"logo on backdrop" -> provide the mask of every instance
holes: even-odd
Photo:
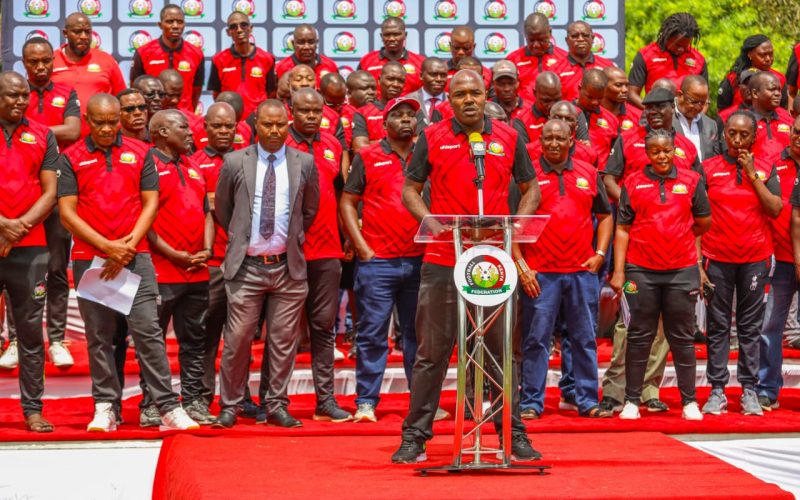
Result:
[[[593,40],[591,48],[592,53],[601,55],[606,54],[606,49],[605,51],[606,43],[604,37],[598,33],[593,33]]]
[[[102,11],[100,0],[79,0],[77,4],[77,10],[82,13],[91,18],[98,18],[102,17],[101,9]]]
[[[24,16],[31,18],[44,18],[49,17],[49,5],[47,0],[26,0],[24,7],[25,11]]]
[[[600,21],[606,19],[605,12],[605,6],[602,0],[591,0],[584,3],[583,8],[583,20]]]
[[[282,19],[293,20],[300,20],[306,18],[306,8],[305,4],[303,0],[288,0],[284,1],[282,9],[283,11]]]
[[[204,44],[204,38],[201,33],[195,30],[190,30],[185,32],[183,37],[185,41],[203,50]]]
[[[334,3],[333,8],[334,11],[333,16],[334,19],[351,20],[357,19],[356,11],[356,7],[355,3],[349,0],[339,0]]]
[[[153,6],[151,0],[131,0],[128,7],[128,17],[135,18],[149,18],[153,17]]]
[[[232,6],[232,10],[243,14],[252,18],[255,16],[256,6],[253,0],[234,0]]]
[[[451,32],[442,32],[436,36],[435,40],[434,53],[439,54],[451,54]]]
[[[481,306],[493,306],[498,305],[512,296],[517,284],[518,277],[516,269],[510,256],[504,251],[496,247],[488,245],[478,245],[467,250],[458,258],[454,270],[454,280],[459,293],[470,303]]]
[[[495,0],[486,2],[484,9],[484,20],[491,21],[499,21],[507,19],[507,8],[503,0]]]
[[[293,39],[293,33],[289,32],[283,37],[282,46],[283,44],[282,52],[285,54],[294,54]]]
[[[31,39],[32,38],[37,37],[41,37],[45,39],[45,40],[49,40],[47,33],[42,30],[33,30],[27,34],[25,38],[26,41]]]
[[[498,32],[493,32],[486,37],[484,43],[484,54],[501,55],[508,53],[507,46],[507,41],[504,35]]]
[[[339,32],[334,38],[334,43],[333,52],[337,54],[355,54],[357,51],[355,36],[349,32]]]
[[[384,2],[383,10],[384,14],[384,18],[391,17],[397,17],[405,19],[406,17],[406,8],[403,0],[392,0]]]
[[[550,0],[542,0],[537,2],[534,6],[534,12],[538,12],[548,18],[548,20],[553,21],[557,20],[557,10],[556,6],[554,2]]]
[[[354,71],[354,67],[347,65],[343,65],[345,66],[339,66],[339,74],[346,80],[349,75]],[[346,119],[342,117],[342,122],[344,127],[344,120],[347,120]]]
[[[102,40],[98,33],[96,31],[92,31],[92,39],[90,44],[91,48],[100,48],[102,45]]]
[[[136,30],[130,35],[129,40],[129,52],[133,53],[140,47],[150,42],[152,39],[152,37],[147,30]]]
[[[183,0],[181,3],[181,7],[186,16],[192,18],[202,18],[206,15],[203,13],[204,9],[204,4],[202,0]]]
[[[457,6],[455,2],[451,0],[440,0],[436,2],[434,9],[434,19],[439,20],[452,21],[458,19],[457,12]]]

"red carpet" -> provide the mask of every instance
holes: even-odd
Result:
[[[161,450],[154,483],[153,498],[157,500],[253,498],[346,498],[350,499],[401,498],[558,498],[592,499],[621,498],[685,499],[691,498],[741,500],[791,498],[790,494],[712,456],[659,433],[638,433],[625,435],[592,433],[578,436],[566,434],[543,434],[535,437],[534,444],[544,455],[541,464],[553,466],[544,476],[513,472],[486,474],[440,474],[422,478],[414,472],[416,465],[395,466],[390,463],[390,456],[399,443],[396,437],[310,437],[300,438],[267,436],[251,437],[230,436],[215,438],[180,435],[166,439]],[[427,466],[448,464],[452,457],[449,437],[437,437],[429,445]]]
[[[68,343],[76,364],[69,368],[58,368],[48,362],[45,366],[45,374],[50,377],[65,376],[89,376],[89,370],[88,357],[85,340],[73,340]],[[611,339],[600,338],[597,345],[598,363],[602,365],[610,362],[613,347]],[[167,340],[167,352],[171,370],[173,374],[179,374],[178,353],[178,346],[175,338],[171,337]],[[264,343],[259,341],[253,344],[251,370],[260,370]],[[133,349],[129,347],[124,371],[128,374],[138,374],[138,366]],[[296,367],[301,368],[310,368],[310,353],[305,352],[297,354]],[[800,349],[784,348],[784,359],[800,359]],[[388,359],[389,366],[402,366],[402,354],[389,354]],[[703,360],[707,359],[706,349],[705,345],[697,344],[696,349],[697,359]],[[355,368],[355,360],[346,359],[336,362],[336,367]],[[0,369],[0,377],[18,377],[18,369],[10,370]],[[550,363],[550,368],[560,368],[560,358],[557,353],[552,356]],[[350,344],[343,344],[338,347],[346,353]],[[738,351],[731,351],[730,359],[737,359]],[[451,362],[456,363],[455,352]]]
[[[739,413],[738,390],[729,390],[730,413],[719,416],[707,416],[702,422],[686,422],[680,416],[679,396],[676,388],[664,388],[661,396],[672,408],[668,413],[654,414],[645,412],[639,421],[623,421],[617,418],[607,419],[579,418],[575,412],[558,411],[558,389],[549,389],[543,419],[525,422],[530,433],[570,432],[575,433],[653,431],[669,434],[778,433],[800,432],[800,389],[789,389],[782,392],[779,410],[766,413],[764,417],[745,417]],[[170,434],[153,429],[141,429],[138,425],[138,397],[125,400],[123,414],[126,423],[115,433],[85,433],[85,427],[91,419],[93,408],[91,398],[85,397],[45,401],[44,414],[56,427],[55,432],[48,434],[35,434],[25,430],[19,401],[6,398],[0,400],[0,442],[19,441],[55,441],[133,439],[158,439]],[[313,395],[293,396],[290,411],[303,421],[303,427],[289,430],[270,426],[255,425],[253,420],[241,419],[234,429],[225,431],[205,428],[191,433],[200,436],[219,435],[319,436],[324,435],[351,436],[400,436],[402,421],[408,408],[408,394],[384,394],[378,409],[379,423],[369,424],[316,422],[311,419],[315,403]],[[452,434],[454,427],[453,419],[435,423],[434,432],[439,435]],[[455,404],[455,392],[447,391],[443,394],[442,406],[452,412]],[[355,411],[354,396],[338,398],[342,406],[351,412]],[[708,397],[709,388],[700,388],[697,393],[701,404]]]

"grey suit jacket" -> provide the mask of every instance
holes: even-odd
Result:
[[[220,224],[227,232],[229,240],[222,267],[224,279],[230,280],[235,277],[246,255],[250,238],[258,156],[257,145],[252,145],[244,149],[226,154],[215,192],[215,214]],[[319,204],[319,188],[317,172],[312,156],[290,147],[286,147],[286,163],[289,174],[290,204],[290,214],[287,241],[287,260],[290,276],[295,280],[306,280],[306,264],[303,251],[305,232],[314,220]]]
[[[716,122],[704,114],[702,114],[698,126],[700,133],[700,139],[702,150],[702,156],[703,160],[710,158],[713,156],[720,154],[719,147],[719,136]],[[681,124],[676,112],[673,118],[673,129],[678,133],[685,136],[685,132]]]

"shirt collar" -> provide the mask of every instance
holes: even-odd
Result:
[[[762,114],[758,112],[751,108],[751,112],[756,116],[757,121],[770,121],[777,120],[778,118],[777,112],[774,110],[766,114]]]
[[[171,48],[167,46],[164,42],[162,37],[159,37],[158,39],[160,47],[161,47],[163,51],[167,53],[176,52],[181,52],[183,48],[184,41],[182,38],[179,42],[176,48]]]
[[[461,133],[466,134],[466,132],[462,126],[454,116],[451,120],[451,124],[452,130],[456,136]],[[484,117],[484,124],[482,132],[484,134],[492,134],[492,119],[488,117]]]
[[[550,173],[556,170],[545,158],[542,154],[539,159],[542,170],[546,173]],[[569,171],[573,170],[573,165],[572,158],[569,156],[565,165],[564,169]]]
[[[535,103],[531,105],[532,112],[536,118],[541,118],[545,117],[545,115],[539,111],[539,110],[535,104]]]
[[[645,168],[645,175],[652,180],[657,181],[661,181],[666,178],[669,179],[677,179],[677,167],[673,165],[673,166],[669,173],[665,177],[661,176],[654,172],[652,165],[648,164]]]
[[[210,146],[206,146],[204,149],[205,154],[210,157],[223,156],[224,156],[225,153],[218,151]]]
[[[32,82],[28,81],[31,90],[40,93],[53,90],[54,85],[52,80],[50,80],[45,86],[41,87],[35,86]]]
[[[88,151],[92,153],[99,149],[92,139],[91,135],[87,135],[85,141]],[[123,143],[122,135],[119,131],[112,145],[112,146],[117,147],[121,147]]]
[[[180,155],[177,158],[173,158],[167,155],[158,149],[154,147],[152,149],[153,153],[161,162],[166,163],[173,163],[177,165],[182,159]]]
[[[257,150],[260,161],[261,160],[264,162],[268,162],[269,155],[273,155],[276,157],[275,162],[276,164],[280,162],[285,159],[286,151],[286,147],[284,143],[279,150],[275,152],[269,152],[264,149],[263,148],[260,143],[257,143]]]
[[[722,154],[723,160],[727,163],[736,166],[737,169],[740,169],[741,167],[738,162],[738,159],[729,155],[727,151]]]
[[[295,66],[299,65],[304,64],[311,66],[311,65],[302,62],[297,58],[295,54],[293,54],[290,56]],[[314,63],[312,67],[315,68],[317,64],[318,65],[321,64],[321,58],[319,54],[316,54],[314,59]]]
[[[544,57],[542,56],[535,56],[531,54],[529,49],[527,45],[526,44],[524,51],[525,55],[528,57]],[[551,43],[549,47],[545,52],[545,54],[553,54],[553,44]]]
[[[379,55],[380,59],[393,60],[399,61],[402,60],[407,60],[408,58],[408,53],[407,49],[404,48],[399,58],[397,59],[391,59],[388,55],[385,50],[385,47],[382,47],[379,51]]]
[[[428,93],[423,87],[420,88],[423,103],[427,103],[428,102],[430,98],[434,98],[438,99],[438,102],[441,103],[444,99],[444,97],[445,93],[443,92],[435,96]]]
[[[236,50],[234,45],[231,45],[230,50],[231,53],[234,57],[244,59],[248,59],[253,60],[255,57],[257,50],[256,51],[254,46],[251,51],[249,55],[243,55],[241,54]]]
[[[293,125],[289,127],[289,132],[292,136],[298,143],[305,142],[311,144],[320,141],[321,138],[319,130],[312,136],[310,142],[309,139],[296,130]]]
[[[590,64],[594,64],[595,60],[594,56],[591,52],[588,59],[587,59],[585,64],[581,65],[577,60],[573,58],[571,54],[567,54],[567,58],[572,65],[578,65],[584,68]]]
[[[695,118],[690,121],[689,121],[687,117],[681,113],[678,107],[676,105],[675,110],[676,113],[681,119],[682,117],[684,121],[690,125],[697,123],[701,121],[702,114],[698,114]]]

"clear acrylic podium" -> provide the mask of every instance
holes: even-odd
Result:
[[[458,293],[458,333],[457,396],[452,465],[418,469],[423,476],[432,471],[452,472],[497,470],[504,469],[543,471],[549,466],[511,464],[511,425],[513,369],[512,335],[515,300],[512,287],[507,298],[487,316],[485,312],[486,307],[467,300],[462,293]],[[425,244],[443,243],[454,244],[456,259],[462,256],[467,246],[490,245],[501,248],[509,256],[507,260],[511,267],[503,272],[514,274],[513,283],[516,287],[516,270],[510,256],[513,243],[535,243],[551,216],[493,216],[427,215],[422,221],[414,242]],[[491,422],[498,412],[502,412],[502,441],[499,448],[486,447],[482,440],[481,426]],[[498,359],[485,344],[484,335],[502,316],[503,340],[502,359]],[[502,395],[500,402],[494,401],[484,413],[483,394],[484,381],[495,386]],[[470,368],[474,382],[471,402],[467,395],[467,379]],[[465,415],[468,409],[472,416],[472,426],[466,426]],[[496,456],[500,461],[486,461],[483,456]],[[488,366],[495,366],[495,377],[491,376]],[[471,455],[473,460],[464,460]],[[501,379],[495,380],[499,372]]]

